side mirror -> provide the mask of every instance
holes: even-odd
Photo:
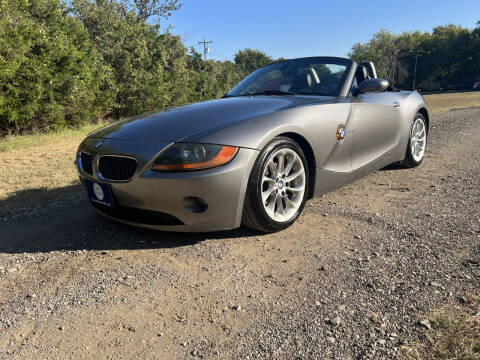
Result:
[[[354,91],[353,95],[363,94],[368,93],[373,93],[382,92],[388,89],[390,85],[388,81],[384,79],[378,78],[370,78],[372,79],[367,79],[361,82],[356,91]]]

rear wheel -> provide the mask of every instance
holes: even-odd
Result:
[[[308,166],[304,153],[297,143],[287,137],[277,137],[268,144],[257,159],[249,179],[243,213],[242,223],[246,226],[260,231],[269,232],[279,231],[288,227],[297,219],[304,207],[308,191]]]
[[[427,141],[427,128],[425,119],[422,114],[417,114],[415,118],[412,123],[410,131],[408,144],[405,157],[401,164],[406,167],[412,168],[417,166],[421,164],[424,158],[426,149]]]

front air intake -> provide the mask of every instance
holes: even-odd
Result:
[[[81,164],[80,164],[83,171],[89,174],[89,175],[93,175],[92,158],[90,154],[83,152],[81,152],[80,156]]]
[[[109,155],[107,156],[100,156],[98,164],[98,170],[101,176],[106,179],[110,180],[119,181],[124,181],[128,180],[133,176],[135,172],[137,167],[137,163],[135,159],[127,157]]]

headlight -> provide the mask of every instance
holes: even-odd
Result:
[[[226,164],[232,160],[238,151],[237,147],[207,144],[185,143],[175,143],[159,155],[152,165],[151,170],[158,171],[188,171],[212,168]]]

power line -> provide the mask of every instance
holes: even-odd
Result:
[[[212,41],[206,41],[204,37],[203,40],[198,42],[199,45],[203,45],[204,58],[205,62],[207,59],[207,55],[209,52],[209,48],[207,44],[211,44],[214,42]]]

